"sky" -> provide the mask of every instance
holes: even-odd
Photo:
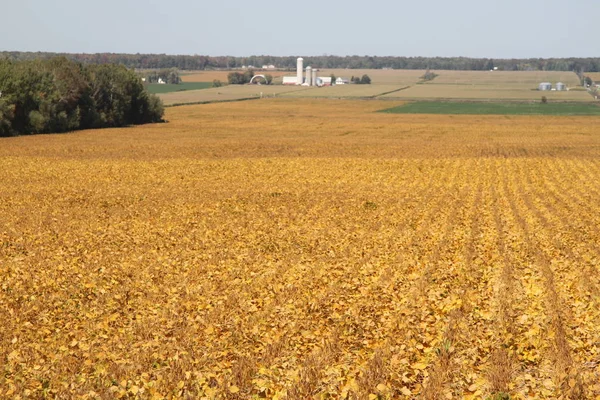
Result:
[[[4,0],[2,8],[0,26],[0,51],[37,51],[83,53],[151,53],[247,56],[254,55],[294,56],[345,55],[508,58],[600,57],[597,40],[600,26],[600,0],[434,0],[300,1],[291,2],[268,0],[255,1],[183,0],[106,0],[100,1],[78,0]]]

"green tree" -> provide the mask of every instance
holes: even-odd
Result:
[[[369,76],[366,74],[365,74],[361,77],[360,82],[356,82],[358,83],[363,84],[371,84],[371,80]]]
[[[0,100],[0,135],[5,136],[20,134],[62,132],[93,127],[118,126],[160,121],[164,112],[161,102],[157,97],[148,93],[137,74],[123,66],[113,65],[83,65],[60,57],[52,59],[15,62],[0,60],[0,86],[2,93]]]

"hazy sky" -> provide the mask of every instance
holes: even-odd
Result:
[[[177,1],[153,0],[4,0],[1,13],[0,32],[0,50],[71,52],[109,52],[225,55],[243,56],[267,54],[274,55],[300,55],[457,56],[503,58],[554,57],[599,57],[600,0],[412,0],[365,0],[297,1],[181,0]]]

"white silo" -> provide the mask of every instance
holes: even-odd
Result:
[[[307,86],[312,86],[312,68],[309,66],[307,66],[306,69],[306,80],[305,82]]]
[[[316,69],[312,69],[312,73],[311,86],[317,86],[317,74],[318,70],[315,68]]]
[[[303,57],[302,59],[301,57],[297,59],[297,85],[302,85],[303,81]]]

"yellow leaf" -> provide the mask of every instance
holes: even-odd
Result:
[[[406,396],[409,396],[413,393],[406,387],[402,387],[400,390],[401,393]]]
[[[423,370],[427,368],[427,364],[423,363],[416,363],[412,365],[412,368],[418,370]]]
[[[387,392],[389,390],[387,386],[385,384],[381,383],[377,385],[376,389],[381,392]]]
[[[234,394],[239,392],[240,390],[237,386],[233,385],[235,386],[230,386],[229,389],[230,393],[233,393]]]

